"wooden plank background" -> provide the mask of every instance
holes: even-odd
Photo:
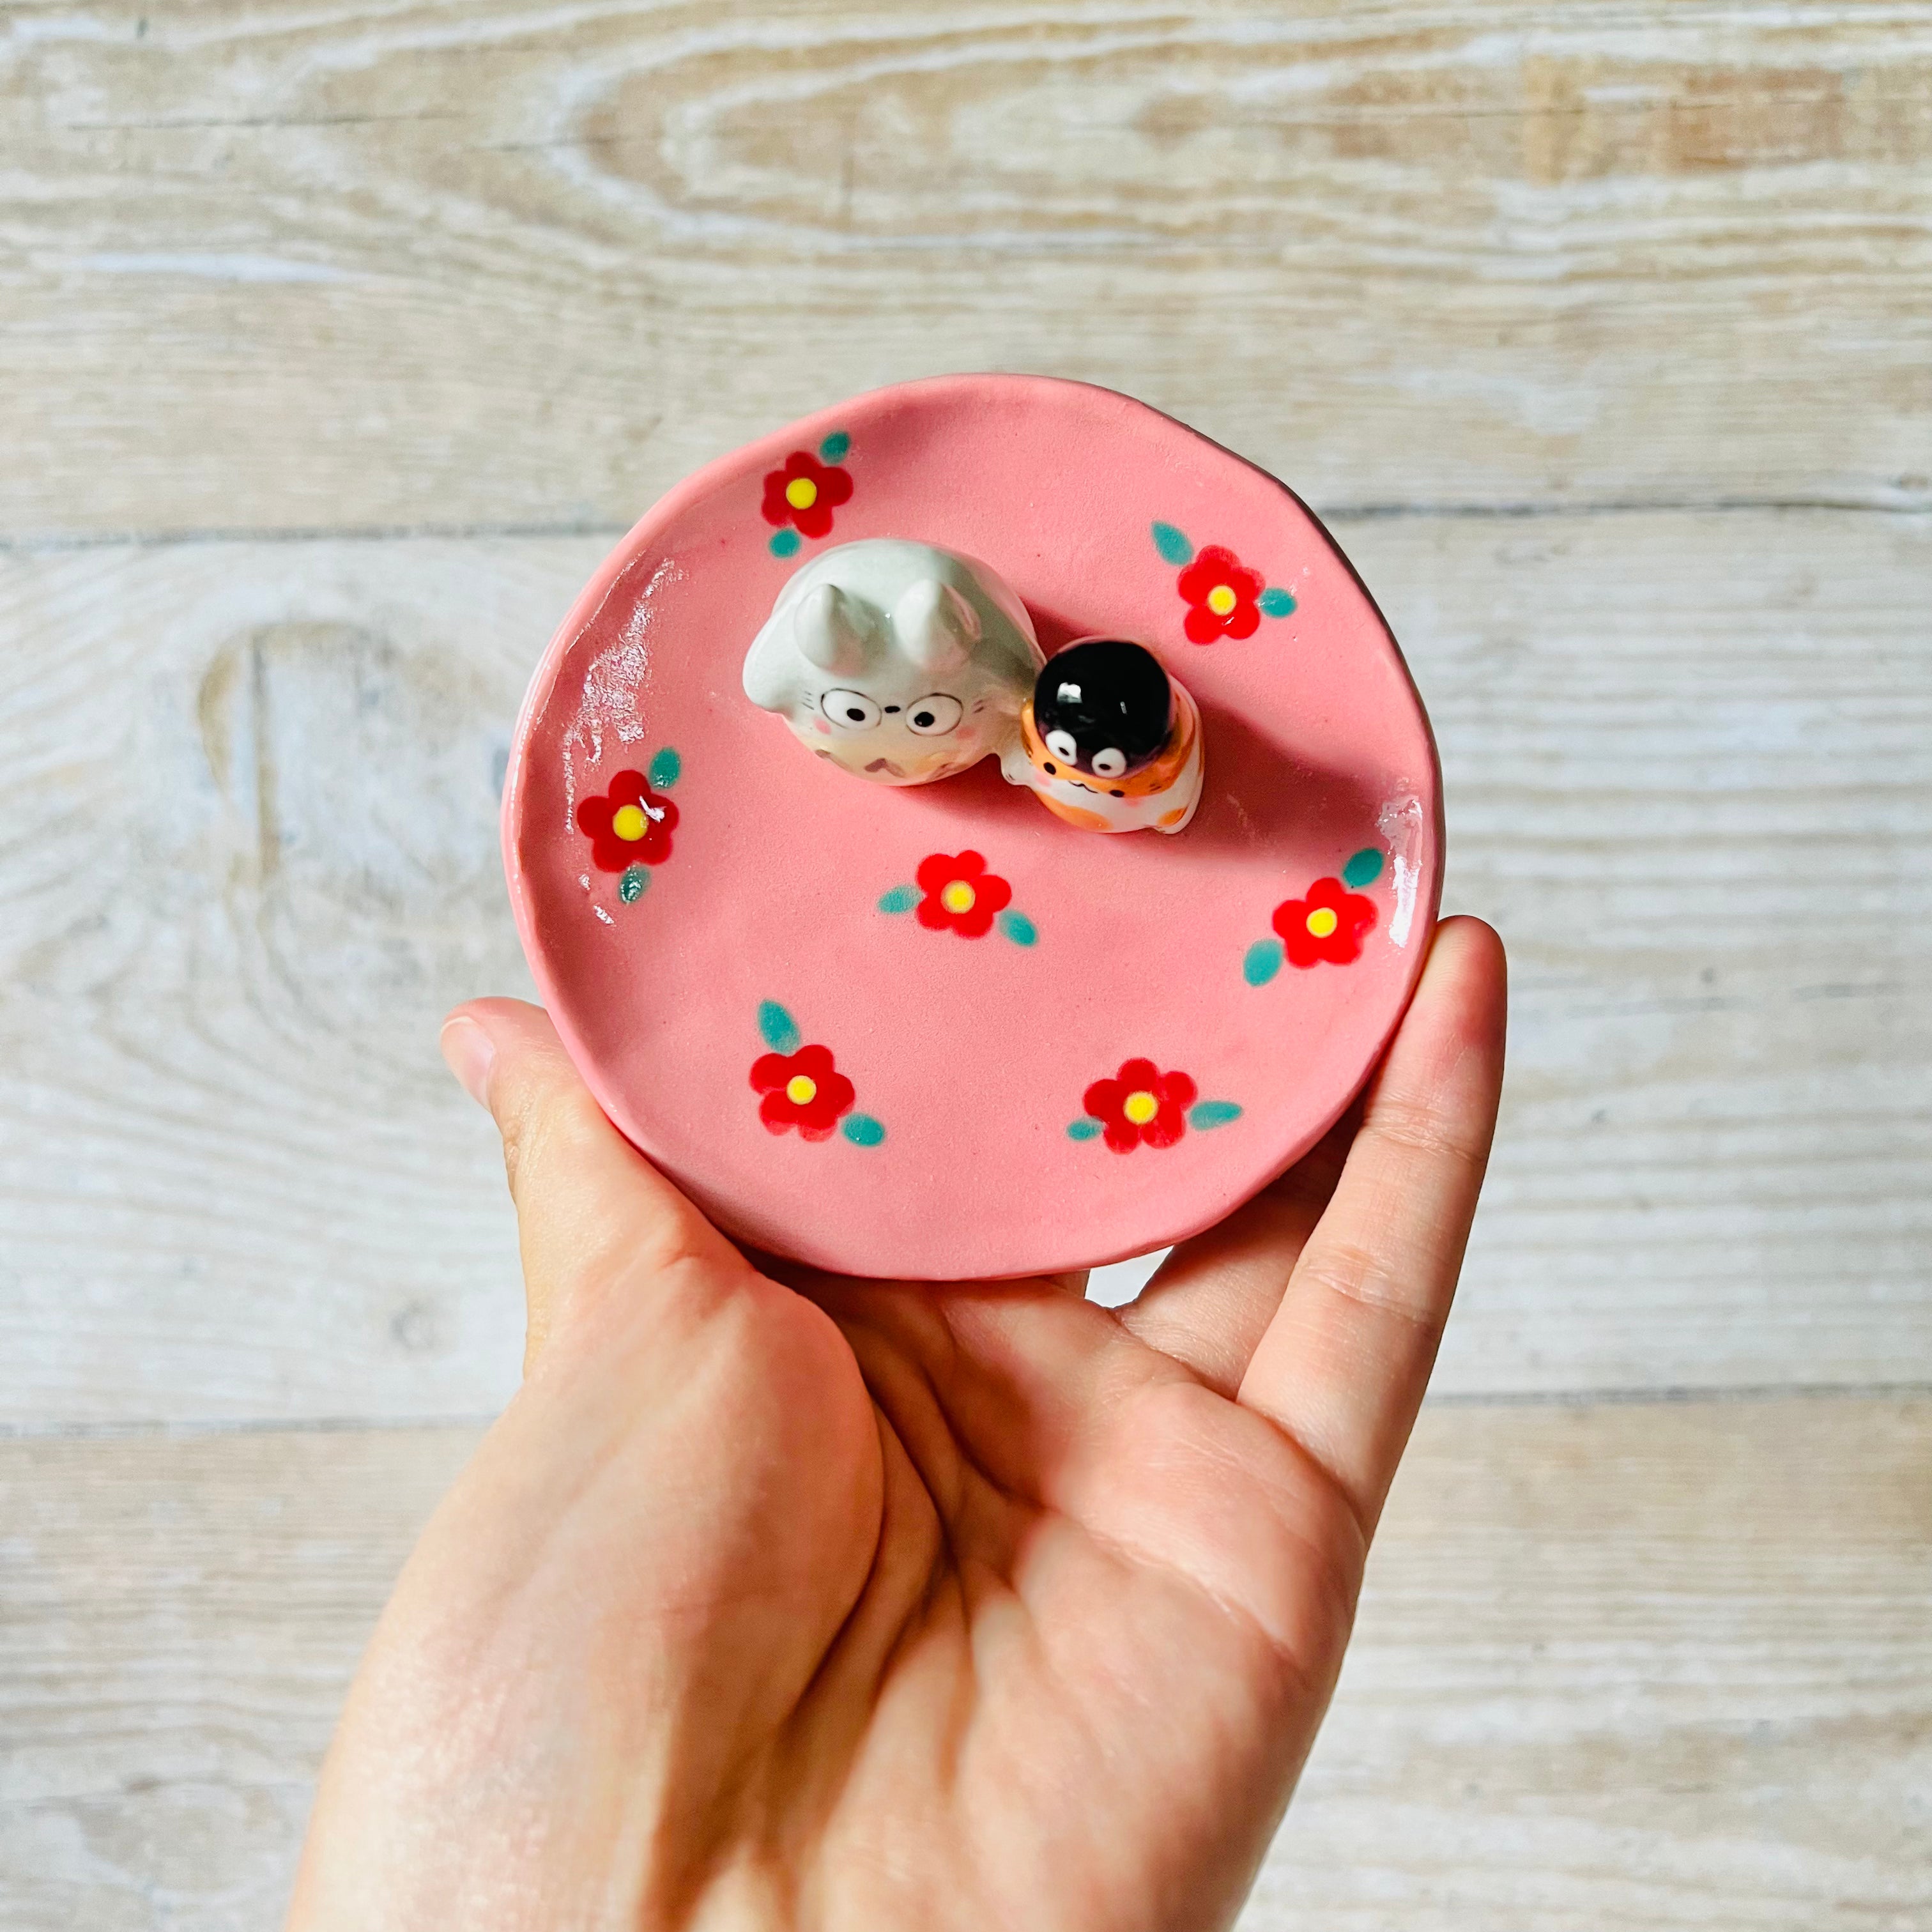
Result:
[[[514,1256],[491,1137],[435,1058],[434,1022],[459,997],[524,987],[494,844],[496,789],[515,702],[549,630],[616,535],[697,461],[841,394],[914,374],[988,366],[1084,376],[1138,393],[1274,468],[1329,517],[1406,646],[1442,738],[1451,818],[1448,902],[1496,920],[1515,959],[1512,1077],[1493,1182],[1432,1404],[1382,1539],[1343,1693],[1244,1924],[1252,1931],[1686,1924],[1811,1931],[1932,1925],[1924,1794],[1932,1785],[1932,2],[1756,5],[1568,0],[961,4],[202,0],[169,8],[0,7],[0,1928],[216,1930],[274,1922],[334,1707],[412,1534],[517,1372]]]

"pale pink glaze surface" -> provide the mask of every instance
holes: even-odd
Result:
[[[512,905],[535,976],[569,1052],[616,1125],[728,1230],[763,1247],[840,1271],[928,1280],[1005,1275],[1093,1264],[1148,1251],[1210,1226],[1310,1148],[1359,1090],[1412,993],[1437,904],[1442,860],[1439,774],[1427,722],[1388,630],[1324,530],[1281,484],[1182,425],[1112,392],[1042,378],[942,377],[861,397],[722,458],[687,480],[646,515],[598,572],[550,644],[524,704],[504,795],[503,836]],[[1076,635],[1108,632],[1150,643],[1196,696],[1205,718],[1208,773],[1199,817],[1183,836],[1084,834],[1057,820],[986,761],[964,778],[914,790],[871,786],[808,756],[781,719],[754,709],[739,685],[743,652],[790,572],[828,545],[868,536],[920,538],[986,559],[1027,602],[1048,651]],[[886,1137],[874,1148],[768,1131],[750,1082],[762,1001],[785,1007],[807,1042],[826,1046]],[[1243,962],[1277,907],[1372,845],[1387,855],[1362,955],[1248,983]],[[633,904],[592,863],[575,806],[669,746],[681,760],[672,851]],[[1088,1086],[1138,1055],[1192,1076],[1202,1099],[1238,1103],[1238,1120],[1125,1154],[1068,1137]],[[1154,547],[1155,521],[1232,551],[1298,604],[1245,640],[1186,642],[1177,570]],[[931,854],[981,853],[1039,934],[1033,946],[931,929],[878,907]],[[835,431],[849,434],[852,492],[828,536],[781,560],[760,511],[765,475]]]

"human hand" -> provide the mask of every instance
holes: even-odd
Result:
[[[1310,1746],[1340,1667],[1371,1536],[1434,1360],[1487,1159],[1502,1072],[1504,962],[1489,928],[1460,919],[1442,926],[1412,1006],[1363,1106],[1305,1161],[1217,1228],[1177,1249],[1135,1305],[1113,1312],[1082,1300],[1078,1278],[948,1286],[848,1280],[746,1258],[609,1126],[536,1007],[482,1000],[452,1016],[445,1052],[502,1127],[529,1294],[525,1382],[429,1525],[380,1624],[326,1763],[293,1904],[290,1932],[560,1932],[758,1927],[1154,1932],[1226,1925],[1238,1912]]]

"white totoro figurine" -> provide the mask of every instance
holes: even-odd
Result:
[[[993,570],[970,558],[932,545],[894,539],[866,539],[832,548],[816,557],[790,578],[746,657],[742,685],[754,704],[784,716],[804,744],[856,775],[890,786],[926,784],[962,772],[988,754],[1004,754],[1018,741],[1019,721],[1044,658],[1025,607]]]

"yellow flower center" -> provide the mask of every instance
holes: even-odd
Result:
[[[817,501],[819,494],[818,487],[811,478],[802,476],[793,478],[787,484],[784,494],[788,502],[795,509],[802,511],[810,508]]]
[[[816,1096],[818,1090],[816,1083],[807,1076],[798,1075],[790,1078],[785,1090],[788,1100],[794,1105],[802,1106],[810,1102]]]
[[[1126,1119],[1136,1126],[1144,1126],[1155,1118],[1159,1111],[1159,1103],[1153,1094],[1141,1090],[1130,1095],[1124,1103],[1123,1111]]]
[[[976,901],[976,894],[973,886],[964,880],[955,880],[946,885],[940,894],[941,903],[947,910],[956,915],[962,914],[971,910]]]
[[[1208,607],[1216,616],[1226,616],[1234,609],[1238,601],[1236,592],[1231,586],[1223,584],[1215,586],[1209,593],[1206,601]]]
[[[1310,914],[1306,922],[1306,930],[1318,939],[1325,939],[1336,931],[1339,923],[1338,914],[1332,908],[1321,907]]]
[[[619,808],[613,815],[612,830],[616,838],[626,842],[637,842],[644,837],[648,825],[646,814],[638,804],[627,804]]]

